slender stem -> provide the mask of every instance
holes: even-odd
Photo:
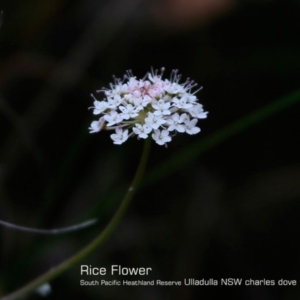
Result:
[[[0,221],[0,226],[2,226],[13,229],[25,232],[50,235],[69,233],[70,232],[79,230],[95,224],[97,221],[97,219],[92,219],[76,225],[74,225],[67,227],[55,229],[43,229],[31,228],[18,225],[14,224],[1,220]]]
[[[300,102],[300,89],[286,95],[271,103],[247,115],[220,129],[208,136],[198,140],[179,152],[178,152],[164,160],[161,164],[155,167],[155,169],[148,171],[143,181],[145,185],[153,184],[156,181],[169,175],[197,157],[201,154],[220,144],[220,143],[260,122]]]
[[[56,267],[45,273],[36,279],[32,281],[20,289],[0,299],[1,300],[14,300],[23,297],[32,291],[36,290],[41,285],[55,278],[68,269],[73,266],[93,252],[96,248],[103,244],[106,240],[114,231],[127,210],[128,207],[133,197],[142,178],[148,158],[150,150],[151,140],[149,137],[145,142],[143,152],[140,161],[139,165],[135,174],[134,178],[123,199],[118,209],[111,220],[102,232],[89,244],[84,248],[74,255]]]

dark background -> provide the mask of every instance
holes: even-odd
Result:
[[[167,77],[173,68],[178,68],[185,78],[190,77],[205,88],[197,96],[209,113],[208,118],[199,122],[202,132],[194,136],[177,135],[167,148],[153,145],[147,170],[152,171],[175,154],[184,155],[183,150],[206,138],[238,119],[299,89],[300,71],[300,2],[296,0],[274,1],[199,0],[129,1],[35,1],[15,1],[1,0],[0,8],[5,13],[0,34],[0,219],[25,226],[41,228],[60,228],[95,217],[99,219],[96,226],[67,235],[57,236],[42,236],[0,228],[0,296],[13,291],[75,253],[100,232],[115,211],[137,167],[143,142],[132,138],[121,146],[113,145],[107,132],[90,135],[87,128],[95,118],[87,108],[93,105],[89,94],[111,83],[113,74],[120,78],[130,68],[137,77],[142,77],[152,68],[165,67]],[[233,136],[172,172],[156,177],[139,191],[123,221],[109,241],[81,263],[110,268],[113,263],[128,267],[152,267],[152,275],[142,279],[181,280],[185,278],[206,279],[212,278],[279,279],[297,280],[297,287],[212,287],[80,287],[80,266],[76,266],[51,282],[52,290],[49,299],[200,299],[300,299],[300,251],[299,242],[300,215],[299,104],[295,104]],[[116,276],[112,279],[130,279]],[[39,298],[33,294],[28,299]]]

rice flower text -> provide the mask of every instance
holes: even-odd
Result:
[[[192,135],[200,132],[200,128],[196,126],[198,119],[203,119],[207,117],[207,112],[204,111],[195,94],[199,89],[194,92],[191,91],[197,84],[187,79],[185,83],[179,83],[181,77],[176,69],[172,71],[170,79],[162,79],[164,68],[162,68],[160,73],[156,72],[148,72],[144,78],[139,80],[129,71],[124,75],[124,80],[115,78],[115,82],[110,84],[110,89],[104,88],[96,92],[104,92],[105,100],[99,101],[92,95],[94,100],[93,115],[101,115],[97,121],[93,121],[89,127],[90,133],[98,132],[103,129],[116,131],[110,136],[114,143],[119,145],[125,142],[129,137],[134,136],[143,139],[150,137],[159,145],[165,145],[172,140],[172,137],[178,132]]]

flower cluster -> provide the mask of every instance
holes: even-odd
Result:
[[[100,115],[99,120],[92,122],[89,128],[91,134],[97,132],[103,129],[116,131],[110,136],[115,144],[122,144],[131,136],[135,135],[139,138],[146,139],[149,135],[158,145],[164,145],[171,140],[176,132],[185,133],[192,135],[200,132],[200,128],[196,126],[198,119],[203,119],[207,117],[207,112],[204,112],[202,105],[197,102],[196,91],[192,93],[191,89],[197,85],[188,79],[184,84],[179,83],[181,77],[175,69],[172,72],[170,80],[166,79],[162,79],[164,68],[159,75],[157,71],[147,74],[143,79],[139,80],[128,71],[123,80],[115,79],[115,83],[110,85],[110,89],[103,89],[97,92],[104,92],[105,96],[105,100],[99,101],[92,95],[94,99],[93,114]]]

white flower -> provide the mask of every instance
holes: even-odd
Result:
[[[179,132],[185,132],[186,128],[185,124],[182,124],[185,120],[187,118],[187,114],[183,114],[179,116],[179,114],[178,113],[174,113],[167,121],[168,126],[169,124],[168,130],[171,131],[176,130]]]
[[[183,92],[184,92],[184,87],[182,85],[178,85],[180,84],[173,82],[175,83],[168,82],[167,83],[164,88],[165,91],[170,94],[177,94]]]
[[[108,107],[108,103],[104,101],[96,101],[98,100],[94,101],[94,107],[93,114],[96,115],[97,115],[105,111]]]
[[[127,120],[131,118],[134,118],[138,116],[138,110],[135,108],[130,104],[129,104],[124,107],[125,106],[120,106],[119,108],[122,112],[121,116],[122,116],[123,119]]]
[[[197,102],[196,104],[197,98],[196,96],[192,94],[187,93],[183,96],[186,98],[188,104],[189,103],[190,103],[194,105],[198,104]]]
[[[118,106],[122,103],[122,99],[120,95],[117,94],[112,97],[109,97],[108,100],[108,107],[112,109],[113,109]]]
[[[165,101],[161,99],[162,100],[157,101],[153,103],[152,102],[152,107],[157,111],[154,111],[154,115],[158,115],[156,116],[163,115],[170,115],[171,113],[169,109],[170,108],[170,104],[169,102],[165,103]]]
[[[102,128],[103,127],[105,120],[104,122],[104,117],[101,117],[98,121],[94,121],[92,122],[90,128],[89,126],[90,133],[92,133],[99,132]]]
[[[202,119],[207,118],[207,113],[209,112],[204,112],[203,107],[201,104],[196,103],[193,107],[189,112],[190,113],[192,117],[197,117],[195,118]]]
[[[161,77],[159,76],[156,75],[158,74],[148,73],[148,77],[151,82],[155,84],[156,83],[160,83],[161,81]]]
[[[104,118],[108,123],[107,126],[112,126],[112,125],[120,123],[123,119],[121,115],[122,114],[120,114],[115,111],[111,111],[111,112],[105,115]]]
[[[89,128],[91,134],[97,132],[104,128],[107,130],[115,130],[115,133],[111,134],[111,138],[115,144],[121,144],[127,140],[130,136],[136,136],[143,139],[152,138],[158,145],[163,145],[171,141],[170,132],[174,131],[182,133],[195,134],[200,132],[200,128],[196,126],[198,119],[203,119],[207,117],[207,112],[204,111],[195,94],[191,90],[197,85],[192,81],[188,80],[184,83],[180,83],[181,76],[178,74],[177,70],[173,70],[170,79],[162,79],[163,71],[163,68],[160,73],[157,71],[148,73],[143,79],[136,79],[129,70],[122,80],[115,78],[115,82],[110,84],[110,88],[101,90],[104,94],[104,98],[101,102],[94,98],[93,115],[100,115],[100,120],[92,122]]]
[[[160,145],[164,145],[166,143],[171,141],[171,137],[169,136],[169,132],[168,130],[164,130],[160,131],[161,130],[155,130],[153,134],[152,133],[152,138],[154,139],[156,143]]]
[[[191,120],[186,120],[185,122],[186,128],[186,132],[191,135],[196,134],[199,132],[200,132],[200,128],[195,126],[198,120],[197,119],[193,119]]]
[[[172,101],[175,107],[179,108],[180,109],[191,109],[193,106],[193,104],[187,102],[187,98],[185,97],[183,97],[179,99],[176,97],[172,99]]]
[[[111,138],[114,142],[114,144],[118,144],[118,145],[123,143],[124,142],[128,139],[128,130],[123,131],[123,129],[121,128],[116,128],[116,132],[115,134],[111,134]]]
[[[110,91],[109,90],[109,95],[113,97],[118,96],[119,96],[124,93],[128,92],[128,85],[126,84],[116,84],[114,88]]]
[[[162,116],[159,115],[159,116],[152,114],[154,113],[149,112],[147,117],[145,118],[145,122],[147,125],[155,130],[159,128],[160,126],[166,122],[167,121],[163,119]]]
[[[153,100],[150,96],[146,94],[142,99],[142,106],[146,107],[147,105],[153,101]]]
[[[140,124],[136,124],[134,128],[133,126],[133,132],[140,138],[146,139],[148,136],[148,135],[152,130],[152,128],[146,124],[142,125]]]

